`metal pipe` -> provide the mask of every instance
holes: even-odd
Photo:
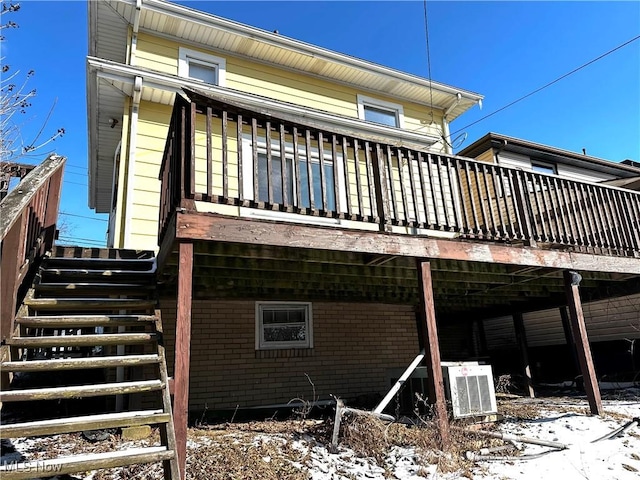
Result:
[[[506,434],[498,432],[492,432],[481,430],[471,430],[458,427],[450,427],[452,428],[467,433],[478,434],[478,435],[501,439],[507,441],[513,441],[551,447],[562,450],[569,448],[568,445],[562,443],[551,441],[537,439],[529,437],[524,437]]]
[[[373,412],[379,414],[383,411],[399,390],[425,357],[425,351],[423,348],[418,355],[409,366],[403,373],[380,403],[376,406]]]
[[[615,437],[620,435],[629,429],[637,425],[640,425],[640,417],[635,417],[624,425],[612,431],[597,439],[592,441],[591,443],[595,443],[603,440],[615,438]]]

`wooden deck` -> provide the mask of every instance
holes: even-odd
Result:
[[[162,183],[159,238],[161,243],[175,211],[186,211],[329,227],[340,230],[361,230],[405,235],[409,237],[471,240],[487,245],[532,246],[541,249],[619,257],[640,258],[640,193],[591,183],[583,183],[543,174],[504,167],[459,157],[435,154],[402,146],[383,143],[380,139],[360,137],[323,129],[317,125],[298,123],[190,93],[190,102],[177,95],[160,174]],[[189,230],[195,240],[198,232]]]

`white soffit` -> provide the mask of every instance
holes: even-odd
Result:
[[[454,103],[457,92],[462,95],[461,101],[449,114],[449,122],[483,99],[481,95],[436,82],[430,82],[424,78],[309,44],[162,0],[142,0],[140,30],[159,33],[211,48],[216,51],[241,56],[290,69],[298,70],[339,82],[361,87],[366,90],[428,105],[433,97],[434,108],[446,109]],[[100,3],[100,23],[122,24],[123,19],[132,20],[136,0],[110,0]],[[113,49],[99,47],[94,56],[120,62],[113,56],[119,54]]]

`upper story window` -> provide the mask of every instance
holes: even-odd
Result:
[[[551,175],[557,175],[557,170],[556,165],[549,163],[533,161],[531,163],[533,173],[534,172],[541,173]]]
[[[357,95],[358,111],[359,118],[366,121],[399,128],[404,128],[404,114],[402,105],[373,98],[362,95]]]
[[[219,57],[197,51],[184,48],[179,48],[178,75],[182,77],[196,79],[214,85],[224,86],[226,74],[226,62],[224,58]]]

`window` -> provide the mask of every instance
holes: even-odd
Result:
[[[218,57],[197,51],[184,48],[179,48],[178,75],[182,77],[200,80],[206,83],[222,86],[225,84],[226,66],[226,62],[224,58]]]
[[[294,302],[256,302],[256,349],[313,348],[312,327],[312,312],[310,303]]]
[[[531,164],[533,172],[541,173],[551,175],[557,174],[557,170],[555,165],[550,163],[536,162],[531,161]]]
[[[404,118],[402,105],[389,102],[361,95],[357,95],[358,112],[359,119],[393,127],[404,128]]]
[[[272,139],[271,144],[271,151],[272,173],[270,180],[272,187],[274,203],[280,204],[284,202],[282,187],[282,162],[279,141]],[[324,181],[326,193],[326,204],[324,210],[329,211],[335,211],[337,203],[334,178],[335,171],[331,151],[324,150],[323,154],[324,172]],[[268,184],[267,151],[265,138],[261,137],[258,142],[258,196],[257,201],[268,202]],[[307,154],[305,146],[298,144],[298,168],[301,204],[296,206],[304,208],[310,208]],[[297,184],[295,180],[293,146],[292,142],[285,142],[285,164],[287,179],[285,187],[289,205],[294,205],[297,192]],[[245,197],[253,200],[253,161],[251,157],[251,137],[247,135],[243,139],[243,173]],[[320,209],[322,204],[322,189],[318,147],[314,145],[311,149],[311,169],[313,196],[315,208]],[[342,192],[344,182],[342,173],[341,162],[338,162],[338,180]],[[341,153],[337,158],[341,160]]]

